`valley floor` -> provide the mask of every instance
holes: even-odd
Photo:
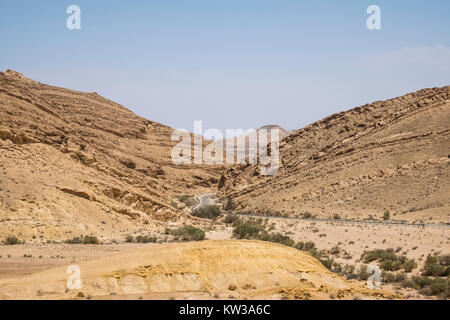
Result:
[[[418,274],[428,254],[448,254],[450,246],[450,229],[436,226],[429,226],[423,227],[403,225],[368,225],[336,221],[291,220],[280,218],[267,218],[262,221],[274,232],[279,232],[290,237],[296,241],[312,241],[319,250],[331,250],[338,247],[332,255],[333,259],[343,266],[352,264],[357,270],[361,263],[361,255],[365,251],[392,248],[405,255],[410,259],[415,259],[418,265],[411,274]],[[99,245],[45,244],[23,244],[10,246],[0,245],[0,279],[25,276],[41,271],[60,266],[74,264],[84,261],[141,248],[148,248],[162,245],[157,243],[140,244],[136,243],[112,243]],[[151,294],[135,296],[110,296],[102,298],[115,299],[123,298],[130,299],[186,299],[190,298],[203,299],[215,299],[211,295],[200,293],[194,294]],[[224,240],[232,238],[232,227],[216,222],[211,222],[206,232],[206,238],[213,240]],[[419,294],[416,290],[403,288],[399,285],[382,284],[382,289],[387,289],[408,298],[427,298]]]

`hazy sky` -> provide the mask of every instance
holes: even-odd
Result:
[[[255,128],[267,124],[278,124],[288,129],[300,128],[327,115],[377,100],[383,100],[426,87],[450,85],[450,1],[375,0],[315,1],[216,0],[106,1],[99,0],[43,1],[0,1],[0,70],[13,69],[41,82],[83,91],[96,92],[129,108],[141,116],[178,128],[192,129],[194,120],[203,120],[205,128]],[[381,7],[381,30],[368,30],[366,26],[367,8],[371,3]],[[81,7],[81,30],[68,30],[66,9],[71,3]]]

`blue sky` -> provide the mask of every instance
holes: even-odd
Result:
[[[450,1],[375,0],[317,1],[216,0],[110,1],[99,0],[91,1],[32,1],[16,0],[0,2],[0,70],[13,69],[41,82],[83,91],[96,92],[129,108],[141,116],[178,128],[192,129],[194,120],[203,120],[204,128],[255,128],[268,124],[278,124],[288,129],[297,129],[331,114],[377,100],[383,100],[426,87],[450,85]],[[76,3],[81,9],[81,30],[67,30],[66,25],[66,7]],[[381,8],[381,30],[366,29],[367,7],[373,3]]]

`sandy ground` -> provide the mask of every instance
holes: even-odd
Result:
[[[446,254],[450,253],[450,228],[432,227],[398,226],[384,225],[370,225],[354,224],[335,222],[291,221],[275,218],[273,219],[268,219],[268,225],[274,224],[274,231],[289,235],[296,241],[313,241],[319,249],[330,249],[337,245],[338,246],[351,254],[351,258],[347,259],[336,257],[337,262],[358,264],[361,254],[366,250],[394,248],[401,248],[400,253],[404,253],[409,258],[416,259],[420,269],[427,255],[437,252],[441,254]]]
[[[306,221],[300,220],[295,221],[278,218],[265,219],[268,228],[275,232],[280,232],[288,235],[296,241],[313,241],[320,250],[333,248],[337,245],[342,251],[338,254],[333,256],[335,260],[343,265],[352,264],[359,268],[361,255],[365,250],[395,248],[401,247],[401,253],[416,260],[418,266],[412,273],[416,273],[420,270],[427,255],[435,253],[444,254],[450,253],[450,229],[437,227],[425,227],[378,225],[364,225],[339,222]],[[117,244],[87,245],[53,244],[26,244],[10,246],[0,245],[0,279],[29,275],[41,271],[60,266],[64,266],[141,248],[149,248],[162,245],[151,243],[147,244],[125,243]],[[234,299],[234,295],[221,295],[214,297],[209,294],[201,293],[172,294],[168,293],[148,293],[150,294],[101,296],[95,298],[102,299]],[[208,222],[206,237],[212,240],[225,240],[232,238],[232,228],[223,224]],[[382,288],[402,295],[406,297],[416,299],[429,298],[421,295],[415,290],[402,288],[395,284],[382,284]]]
[[[201,241],[145,245],[138,248],[132,245],[122,246],[103,246],[80,246],[76,248],[54,245],[42,247],[28,245],[15,247],[11,253],[9,270],[14,270],[14,261],[22,274],[10,271],[0,279],[0,299],[186,299],[280,299],[284,297],[290,299],[326,299],[332,296],[342,299],[353,299],[360,296],[367,299],[402,298],[393,292],[385,290],[369,290],[362,281],[349,281],[329,271],[308,253],[289,247],[274,243],[251,240],[209,240]],[[42,253],[44,249],[49,254],[63,251],[66,256],[58,262],[61,266],[49,268],[49,265],[34,264],[35,269],[27,272],[35,271],[39,267],[46,270],[26,275],[19,253],[26,252]],[[70,276],[64,259],[71,259],[81,272],[82,286],[78,288],[67,287]],[[23,258],[29,259],[30,268],[35,261],[25,253]],[[49,259],[42,256],[42,260]]]

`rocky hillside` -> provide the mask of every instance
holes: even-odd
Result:
[[[229,198],[228,208],[247,212],[299,215],[309,212],[320,217],[331,217],[336,216],[352,218],[381,218],[387,211],[391,219],[414,221],[419,220],[450,222],[450,86],[440,88],[425,89],[385,101],[378,101],[330,116],[292,133],[281,142],[280,151],[282,166],[275,176],[264,177],[256,174],[257,168],[251,164],[229,169],[221,180],[224,185],[220,191]]]
[[[170,138],[173,130],[167,126],[139,117],[127,109],[94,93],[84,93],[46,85],[26,78],[17,72],[9,70],[0,74],[0,235],[14,234],[22,239],[50,240],[65,239],[82,234],[93,234],[106,237],[115,236],[141,228],[148,228],[160,221],[177,221],[183,216],[170,206],[172,197],[188,193],[201,193],[217,183],[216,169],[209,167],[202,168],[194,166],[185,167],[173,165],[170,157],[173,144]]]

